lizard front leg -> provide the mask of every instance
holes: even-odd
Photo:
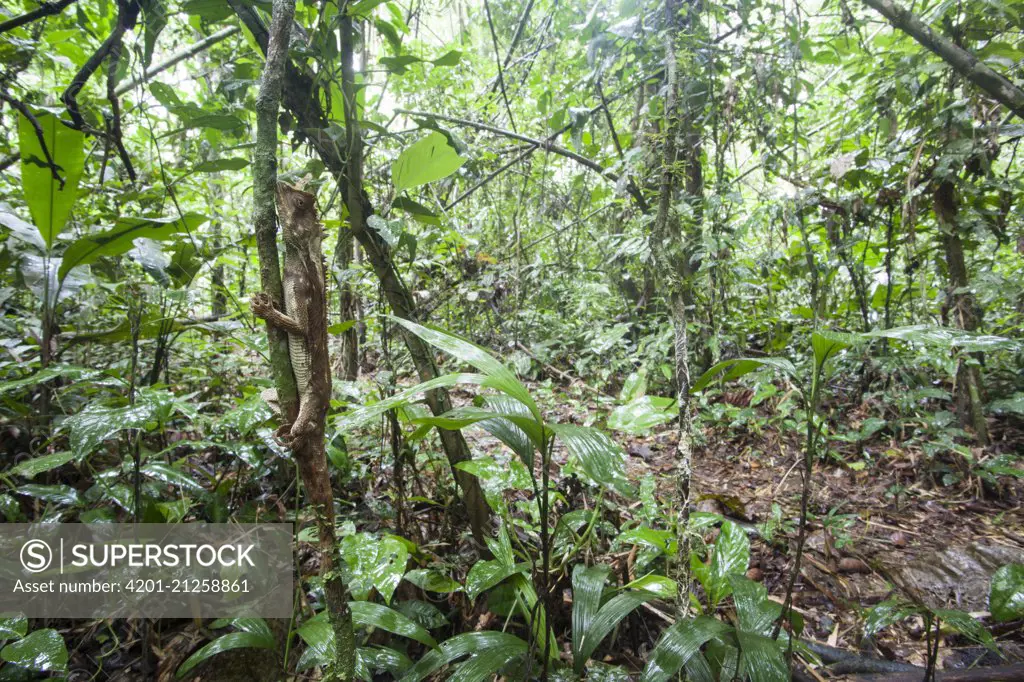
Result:
[[[262,292],[251,295],[250,308],[255,316],[288,333],[305,337],[306,329],[301,323],[284,313],[276,309],[270,296]]]

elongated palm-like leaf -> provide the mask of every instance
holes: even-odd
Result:
[[[704,644],[713,638],[725,635],[733,630],[730,626],[714,618],[706,616],[699,616],[693,619],[679,621],[665,630],[652,652],[651,657],[641,676],[641,682],[664,682],[674,675],[696,655]]]
[[[468,660],[458,666],[449,678],[447,682],[482,682],[496,674],[504,667],[517,658],[527,654],[526,649],[518,646],[506,646],[501,648],[489,649],[474,655]]]
[[[740,646],[740,667],[741,675],[753,682],[789,682],[789,670],[783,654],[783,645],[778,641],[766,636],[739,630],[737,636]]]
[[[449,387],[459,384],[471,384],[484,385],[487,379],[486,375],[474,374],[455,373],[443,375],[419,384],[373,404],[361,407],[340,417],[335,424],[340,431],[348,431],[367,422],[377,419],[390,410],[407,405],[422,394],[430,390]]]
[[[540,411],[527,390],[516,378],[512,371],[482,348],[470,342],[444,331],[423,326],[401,318],[391,317],[392,320],[426,342],[468,364],[487,375],[490,380],[486,385],[501,391],[526,405],[537,422],[543,421]]]
[[[572,621],[572,646],[574,665],[577,673],[581,673],[586,660],[582,654],[586,641],[586,635],[590,629],[591,625],[599,610],[605,583],[610,572],[610,566],[598,565],[587,567],[581,564],[574,567],[572,576],[573,598]]]
[[[505,663],[515,656],[525,653],[528,649],[527,643],[515,635],[494,631],[480,631],[460,634],[442,642],[439,648],[428,653],[400,679],[400,682],[419,682],[445,665],[468,655],[474,655],[493,650],[501,650],[507,654]]]
[[[574,667],[578,673],[582,673],[584,665],[597,647],[618,624],[630,613],[644,603],[658,597],[654,593],[641,590],[632,590],[617,595],[603,605],[584,633],[578,658],[574,658]]]
[[[710,368],[691,386],[690,393],[697,393],[717,378],[726,381],[737,378],[762,367],[769,366],[783,371],[790,375],[795,375],[797,368],[787,359],[765,357],[767,358],[740,358],[721,361]]]
[[[545,441],[544,427],[531,416],[525,416],[515,413],[503,413],[481,408],[467,406],[455,408],[441,415],[421,417],[413,420],[416,424],[424,424],[450,430],[458,430],[474,424],[494,419],[503,419],[512,423],[525,433],[531,441],[538,449],[542,447]]]
[[[773,629],[774,623],[781,613],[783,606],[768,599],[767,589],[761,584],[751,580],[742,575],[730,575],[728,579],[732,587],[739,625],[741,631],[762,635],[768,635]]]
[[[566,424],[554,424],[549,427],[578,461],[584,474],[593,481],[629,498],[634,498],[636,493],[625,474],[625,454],[621,447],[600,431],[591,428]]]
[[[466,595],[475,600],[479,595],[504,581],[513,575],[529,572],[530,565],[524,562],[514,565],[510,565],[498,560],[483,560],[477,562],[470,570],[465,582]]]
[[[204,646],[185,661],[179,668],[176,674],[177,678],[182,678],[191,670],[201,663],[214,656],[225,651],[242,648],[250,648],[273,649],[276,645],[274,638],[266,633],[241,631],[229,633],[217,638]]]
[[[356,624],[375,627],[402,636],[412,639],[432,648],[439,646],[427,630],[399,612],[389,607],[371,602],[359,601],[350,603],[353,621]]]

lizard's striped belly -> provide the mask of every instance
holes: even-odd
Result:
[[[310,355],[307,348],[306,340],[301,336],[288,333],[288,339],[290,359],[299,394],[304,394],[309,384],[311,374],[310,361]],[[285,313],[305,326],[305,309],[304,302],[300,300],[295,282],[290,282],[286,279],[284,283],[284,293]]]

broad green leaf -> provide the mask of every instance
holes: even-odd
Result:
[[[426,416],[413,419],[413,423],[423,424],[449,430],[460,430],[468,426],[484,422],[503,420],[513,424],[526,434],[535,447],[539,449],[543,446],[546,436],[543,425],[537,422],[531,414],[523,415],[517,412],[499,413],[490,410],[469,406],[453,408],[449,412],[436,416]]]
[[[466,580],[466,594],[471,600],[475,600],[479,595],[497,585],[513,575],[526,573],[530,570],[530,566],[527,562],[511,565],[500,560],[478,560],[470,570]]]
[[[440,57],[430,61],[436,66],[453,66],[459,63],[462,57],[462,53],[458,50],[450,50]]]
[[[65,670],[68,662],[68,654],[63,637],[55,629],[40,629],[30,633],[22,639],[9,644],[0,651],[0,656],[3,660],[29,670],[41,672],[61,672]]]
[[[991,582],[989,607],[993,617],[997,622],[1004,622],[1024,618],[1024,564],[1009,564],[997,570],[993,575]]]
[[[678,586],[676,581],[660,575],[649,574],[630,582],[623,587],[627,588],[642,589],[656,594],[661,599],[669,600],[676,597],[678,590]]]
[[[507,665],[515,659],[527,653],[520,646],[488,649],[475,654],[467,661],[457,666],[452,675],[448,678],[448,682],[483,682],[491,679]]]
[[[933,614],[949,627],[973,641],[984,646],[993,651],[997,651],[995,640],[985,627],[971,615],[963,611],[948,609],[934,609]]]
[[[209,128],[219,130],[234,130],[244,128],[244,122],[239,118],[235,116],[226,114],[202,114],[188,118],[184,121],[186,128]],[[211,0],[220,4],[221,0]]]
[[[657,598],[656,594],[642,590],[630,590],[617,595],[604,604],[593,619],[584,633],[582,646],[579,651],[578,658],[574,658],[575,669],[578,673],[582,673],[586,660],[590,658],[596,648],[620,622],[642,604]]]
[[[778,358],[739,358],[722,361],[709,368],[691,387],[690,393],[696,393],[704,388],[717,378],[726,381],[739,377],[765,366],[770,366],[783,371],[792,376],[796,374],[796,368],[789,360]]]
[[[357,533],[343,538],[340,544],[341,555],[344,561],[343,571],[351,594],[357,600],[361,601],[369,598],[371,590],[375,589],[383,597],[385,602],[389,602],[404,574],[409,553],[405,544],[393,537],[378,538],[367,533]]]
[[[183,678],[195,667],[216,655],[229,650],[246,648],[265,649],[274,649],[277,645],[272,635],[264,632],[254,632],[240,631],[223,635],[205,645],[186,660],[179,668],[176,674],[177,679]]]
[[[510,634],[496,631],[480,631],[459,634],[443,642],[437,650],[432,650],[422,657],[419,662],[401,678],[399,682],[419,682],[438,670],[443,666],[465,656],[474,655],[493,650],[498,650],[504,652],[506,662],[527,652],[528,644],[520,638]]]
[[[140,5],[143,11],[144,41],[144,47],[142,65],[144,69],[149,67],[158,37],[166,25],[167,21],[166,16],[167,8],[164,0],[140,0]]]
[[[405,573],[404,579],[426,591],[446,594],[461,591],[463,588],[459,583],[450,577],[436,570],[430,569],[416,569]]]
[[[477,345],[444,331],[423,326],[391,315],[390,319],[424,341],[437,348],[470,365],[486,375],[488,379],[484,386],[497,389],[516,399],[528,407],[531,413],[539,423],[543,421],[540,411],[527,390],[517,379],[514,373],[485,350]]]
[[[870,610],[866,618],[864,628],[865,636],[869,636],[891,625],[902,621],[911,616],[920,613],[920,608],[896,598],[880,602]]]
[[[144,465],[141,469],[141,473],[149,477],[167,484],[179,487],[185,490],[204,491],[203,487],[189,476],[183,472],[164,462],[157,461],[153,461]]]
[[[392,178],[396,192],[411,188],[447,177],[453,173],[466,162],[466,158],[460,156],[455,149],[450,146],[446,137],[440,132],[435,131],[403,150],[392,166]]]
[[[83,171],[85,157],[84,153],[85,135],[60,123],[57,116],[49,113],[39,113],[36,117],[43,133],[47,148],[64,182],[63,189],[58,180],[54,179],[34,127],[22,113],[18,115],[19,125],[18,130],[22,186],[25,198],[33,220],[48,249],[52,247],[57,236],[63,231],[77,196],[78,185]]]
[[[722,636],[732,631],[731,627],[717,619],[706,616],[698,616],[694,619],[681,620],[670,626],[664,631],[654,648],[640,678],[642,682],[665,682],[679,671],[690,659],[696,655],[704,644],[713,638]]]
[[[28,627],[28,622],[27,617],[20,615],[0,617],[0,639],[20,639],[26,635]]]
[[[210,173],[228,170],[240,170],[247,167],[250,163],[248,159],[240,157],[230,157],[228,158],[223,158],[207,160],[195,166],[195,171],[202,173]]]
[[[619,397],[619,400],[624,403],[629,403],[641,398],[646,394],[647,384],[647,379],[645,371],[630,373],[624,381]]]
[[[418,624],[429,630],[440,628],[447,624],[447,619],[443,613],[433,604],[427,601],[414,599],[404,601],[396,606],[397,610]]]
[[[816,367],[820,370],[828,360],[844,349],[864,341],[861,335],[829,331],[813,331],[811,340],[813,349]]]
[[[75,489],[69,486],[61,484],[52,485],[34,484],[27,484],[13,490],[15,493],[35,498],[46,502],[63,506],[71,506],[77,503],[79,498],[78,493]]]
[[[138,403],[133,406],[109,407],[98,404],[87,405],[81,412],[65,419],[61,428],[70,430],[69,444],[76,457],[84,457],[92,453],[103,442],[110,439],[123,430],[131,428],[145,428],[148,423],[155,423],[152,404]]]
[[[372,627],[415,640],[431,648],[437,648],[437,643],[427,630],[392,608],[371,602],[361,601],[352,601],[350,605],[352,612],[353,622],[359,625]]]
[[[775,623],[782,611],[782,605],[772,601],[768,597],[767,589],[763,585],[738,574],[733,574],[727,577],[733,591],[733,595],[740,631],[760,635],[770,635]]]
[[[947,348],[956,348],[966,352],[985,351],[1005,349],[1012,350],[1020,347],[1020,342],[1002,337],[973,333],[958,329],[931,325],[912,325],[868,332],[864,336],[874,338],[886,338]]]
[[[625,474],[626,455],[622,449],[604,433],[592,428],[566,424],[556,424],[549,427],[578,461],[581,469],[586,476],[596,483],[606,487],[628,498],[636,498],[636,493]]]
[[[790,678],[789,668],[785,661],[783,645],[769,637],[739,629],[736,634],[740,645],[740,670],[746,673],[746,678],[754,682],[789,682]]]
[[[75,458],[74,453],[69,451],[63,451],[55,453],[44,455],[23,460],[10,469],[9,473],[27,478],[33,478],[37,475],[57,468],[69,462]]]
[[[380,646],[372,647],[358,647],[356,653],[361,664],[372,670],[386,672],[396,679],[402,676],[414,663],[403,653],[392,648]]]
[[[745,574],[750,558],[750,544],[745,532],[735,524],[729,521],[725,521],[715,543],[707,569],[703,574],[702,582],[712,605],[716,606],[733,591],[729,576]]]
[[[426,206],[407,197],[402,196],[395,199],[392,203],[392,208],[401,210],[407,213],[420,223],[435,225],[440,225],[441,221],[437,214]]]
[[[611,570],[609,566],[601,564],[589,567],[580,564],[575,566],[572,575],[573,598],[572,619],[572,645],[574,668],[577,674],[581,673],[586,661],[594,647],[590,646],[585,657],[582,653],[586,647],[586,636],[590,631],[592,622],[599,611],[605,583]]]
[[[616,407],[608,417],[607,426],[611,429],[632,434],[643,434],[649,432],[655,426],[672,421],[678,416],[674,408],[675,400],[644,395],[626,404]]]
[[[182,232],[193,232],[208,219],[198,214],[187,214],[179,219],[125,218],[119,219],[112,229],[84,237],[74,242],[65,250],[58,274],[59,279],[63,279],[69,271],[78,266],[92,263],[101,257],[121,255],[132,249],[134,240],[140,238],[163,240]]]
[[[405,406],[428,391],[438,388],[445,388],[460,384],[471,384],[484,385],[488,378],[484,375],[455,373],[440,376],[400,392],[391,397],[366,406],[361,407],[341,416],[335,423],[336,428],[342,432],[346,432],[375,419],[379,418],[389,410]]]

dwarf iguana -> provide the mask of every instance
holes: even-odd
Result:
[[[285,249],[283,276],[284,313],[276,309],[270,296],[265,293],[254,294],[250,302],[253,314],[288,333],[290,360],[299,395],[299,410],[293,424],[281,428],[282,439],[297,453],[323,451],[324,422],[329,404],[331,385],[327,339],[327,322],[325,272],[321,247],[322,231],[313,195],[279,181],[276,186],[276,203],[280,218]],[[326,459],[321,455],[309,459],[318,461]],[[300,466],[305,466],[302,456],[298,458]]]

